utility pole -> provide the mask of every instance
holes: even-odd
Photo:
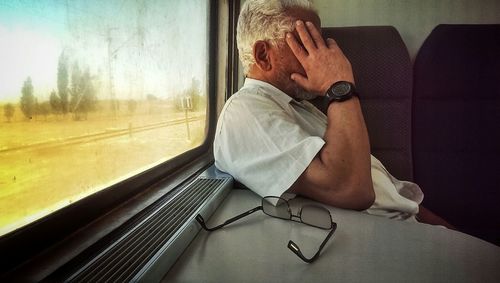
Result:
[[[187,140],[190,141],[191,141],[190,132],[189,120],[188,115],[188,111],[192,109],[192,100],[190,96],[188,95],[186,96],[181,98],[181,105],[185,112],[185,119],[187,134]]]
[[[144,97],[144,79],[142,58],[144,54],[144,50],[145,32],[144,24],[145,16],[147,8],[147,1],[142,1],[136,0],[137,8],[136,20],[137,46],[137,51],[135,60],[136,66],[136,79],[135,83],[137,84],[139,93],[138,97],[141,101]]]
[[[116,97],[115,96],[113,84],[113,70],[112,68],[113,64],[113,60],[115,55],[112,49],[111,50],[112,45],[112,41],[111,32],[112,28],[108,27],[107,30],[107,34],[106,38],[107,40],[108,62],[108,90],[110,97],[111,110],[113,118],[116,119],[117,113]]]

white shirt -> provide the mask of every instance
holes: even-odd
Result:
[[[298,102],[277,88],[265,82],[247,78],[242,88],[227,101],[219,117],[214,144],[215,164],[217,168],[230,174],[237,180],[261,196],[282,196],[306,169],[325,143],[323,139],[327,124],[327,117],[313,105],[306,101]],[[376,158],[372,156],[371,161],[372,176],[376,198],[374,203],[366,212],[398,219],[413,219],[423,198],[423,193],[417,185],[409,182],[400,181],[393,177]]]

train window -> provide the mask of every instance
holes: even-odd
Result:
[[[0,235],[5,234],[114,184],[167,161],[202,144],[205,140],[208,84],[208,41],[209,1],[83,1],[20,0],[0,2],[0,53],[2,57],[0,95]]]

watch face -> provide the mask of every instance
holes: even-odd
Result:
[[[337,96],[343,96],[349,94],[351,91],[351,86],[350,84],[346,82],[335,84],[332,90],[333,93]]]
[[[329,103],[334,102],[342,102],[350,99],[355,93],[354,85],[352,83],[345,81],[339,81],[334,84],[330,87],[326,93],[326,96],[329,102]]]

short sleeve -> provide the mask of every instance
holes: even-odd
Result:
[[[219,119],[214,147],[215,164],[217,168],[230,174],[237,180],[261,196],[281,196],[293,184],[309,165],[325,143],[321,137],[309,134],[294,121],[294,117],[286,112],[274,101],[264,96],[244,94],[229,100]]]

